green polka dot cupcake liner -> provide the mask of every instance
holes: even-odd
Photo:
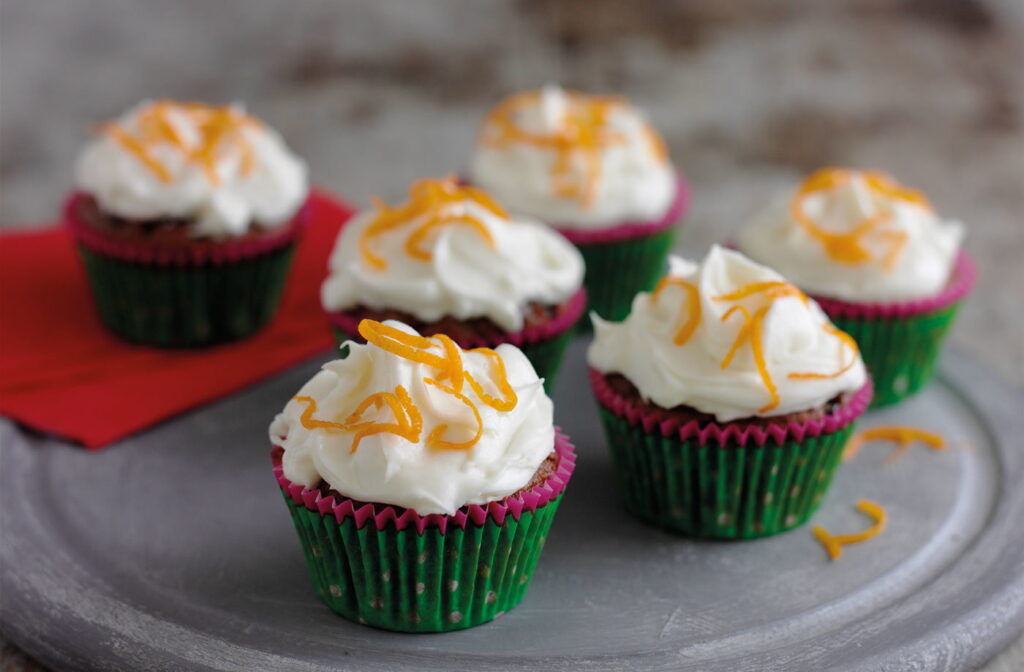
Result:
[[[870,382],[845,401],[817,419],[800,422],[789,421],[762,425],[740,422],[719,423],[682,422],[671,415],[637,407],[635,401],[621,396],[608,385],[603,374],[592,369],[590,374],[624,506],[634,516],[682,536],[730,540],[750,539],[776,534],[802,525],[817,510],[826,495],[856,421],[869,405],[872,392]]]
[[[674,245],[677,234],[677,222],[684,216],[689,204],[689,189],[685,180],[679,178],[675,199],[666,214],[658,220],[646,222],[630,222],[603,229],[555,228],[577,247],[584,259],[586,269],[584,283],[588,296],[588,308],[606,320],[620,321],[628,315],[633,299],[637,293],[651,290],[665,273],[667,258]],[[590,321],[585,320],[580,324],[581,331],[590,329]]]
[[[543,378],[545,391],[551,393],[565,353],[575,334],[575,327],[580,320],[587,305],[587,293],[581,288],[567,303],[564,310],[551,320],[541,325],[529,326],[518,332],[500,333],[476,336],[469,336],[461,334],[451,334],[454,341],[464,350],[482,347],[495,348],[504,343],[516,345],[530,361],[539,377]],[[343,347],[346,341],[364,342],[358,331],[360,317],[342,310],[328,314],[339,347]]]
[[[873,407],[892,405],[923,389],[933,377],[943,342],[958,312],[962,300],[970,290],[976,278],[975,266],[965,252],[961,253],[955,262],[952,277],[946,288],[936,296],[918,300],[894,303],[861,304],[820,297],[814,297],[835,325],[855,339],[874,382]]]
[[[270,320],[278,308],[297,240],[305,224],[308,207],[304,207],[294,219],[275,233],[256,239],[243,239],[218,243],[155,244],[117,239],[79,220],[75,215],[77,196],[73,196],[65,209],[65,221],[78,248],[95,301],[100,321],[114,334],[132,343],[169,348],[206,346],[241,339],[257,331]]]
[[[575,453],[569,440],[558,431],[554,447],[559,460],[555,472],[538,486],[485,505],[466,505],[453,515],[435,514],[422,516],[411,510],[330,496],[290,482],[283,474],[280,448],[272,453],[275,474],[297,531],[313,586],[320,599],[332,610],[351,621],[391,631],[428,633],[459,630],[487,623],[518,605],[527,591],[556,512],[575,464]]]

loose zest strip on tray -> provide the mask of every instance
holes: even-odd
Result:
[[[880,213],[866,218],[848,232],[834,232],[823,228],[806,212],[805,201],[819,192],[832,190],[848,183],[856,177],[856,171],[837,168],[826,168],[813,173],[802,183],[790,203],[790,215],[806,233],[821,244],[830,258],[840,263],[855,266],[878,261],[887,272],[893,269],[908,239],[907,232],[887,230],[883,228],[891,218],[891,213]],[[869,189],[877,194],[917,205],[930,210],[931,206],[923,193],[899,185],[886,174],[879,172],[861,173]],[[887,247],[879,260],[865,245],[871,237]]]
[[[497,396],[488,393],[477,379],[464,369],[461,349],[448,336],[441,334],[429,338],[409,333],[373,320],[365,319],[359,324],[359,334],[370,344],[409,361],[420,363],[436,370],[434,377],[423,377],[424,384],[433,387],[450,396],[469,408],[476,428],[473,436],[465,441],[454,441],[444,438],[449,428],[447,424],[436,425],[427,434],[425,445],[442,450],[466,450],[472,448],[483,435],[483,423],[478,406],[463,393],[467,383],[481,403],[499,411],[511,411],[518,403],[517,395],[508,381],[503,359],[493,349],[477,348],[470,351],[487,357],[491,363],[488,382],[497,391]],[[411,442],[419,441],[424,428],[422,415],[405,388],[399,384],[393,392],[377,392],[366,397],[343,423],[316,419],[317,402],[309,396],[295,396],[295,401],[306,405],[299,422],[308,430],[321,429],[332,432],[355,432],[350,452],[355,453],[362,438],[381,433],[392,433]],[[361,418],[372,408],[377,412],[387,406],[395,422],[366,421]]]
[[[496,246],[493,236],[482,220],[466,209],[466,203],[473,203],[501,219],[509,220],[508,214],[482,190],[468,185],[460,185],[454,176],[439,179],[422,179],[411,186],[407,203],[395,209],[379,199],[373,199],[378,215],[361,233],[359,243],[361,253],[365,262],[374,269],[383,270],[387,268],[387,261],[374,252],[372,242],[381,235],[417,220],[421,220],[405,239],[403,250],[412,258],[422,261],[429,261],[433,258],[429,250],[423,249],[423,243],[433,231],[440,228],[459,225],[471,227],[492,249]]]
[[[888,459],[894,459],[906,451],[914,441],[923,443],[934,451],[940,451],[946,448],[946,441],[941,435],[917,428],[904,426],[880,426],[867,429],[858,433],[850,439],[844,452],[843,459],[848,460],[853,458],[867,442],[883,440],[894,442],[898,445]]]
[[[625,100],[619,97],[590,96],[576,91],[564,91],[566,105],[558,127],[551,131],[534,131],[523,128],[518,119],[524,111],[541,105],[541,92],[531,91],[514,95],[499,103],[491,112],[485,122],[481,142],[500,147],[513,143],[525,144],[551,150],[554,154],[554,162],[551,170],[552,190],[557,196],[577,200],[588,208],[594,203],[602,170],[602,149],[624,143],[625,135],[610,128],[609,119],[612,112],[625,106]],[[661,162],[667,161],[667,151],[663,140],[651,126],[645,124],[644,135],[654,157]],[[580,181],[574,174],[576,156],[583,161],[583,175]]]
[[[174,179],[168,167],[154,155],[154,148],[161,145],[170,147],[182,155],[186,163],[194,163],[202,166],[206,177],[213,185],[220,185],[221,178],[217,170],[217,161],[226,149],[235,148],[241,153],[241,166],[243,175],[249,175],[256,164],[252,148],[244,132],[246,128],[259,126],[261,122],[232,106],[211,106],[199,103],[180,103],[161,99],[142,109],[136,118],[136,129],[129,130],[115,122],[106,123],[101,129],[133,155],[162,182],[169,183]],[[181,134],[174,121],[175,116],[188,118],[198,130],[199,138],[191,141]]]
[[[862,542],[879,534],[884,530],[887,518],[885,510],[879,504],[866,500],[860,500],[857,504],[857,509],[872,519],[873,523],[869,528],[860,533],[841,535],[832,535],[820,526],[815,526],[812,530],[813,535],[823,545],[831,560],[837,560],[842,554],[844,546]]]

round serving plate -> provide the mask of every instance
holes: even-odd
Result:
[[[896,423],[942,432],[952,446],[942,453],[917,445],[894,461],[887,446],[873,443],[842,468],[822,508],[809,525],[779,536],[749,542],[692,542],[637,522],[621,510],[594,403],[585,385],[584,339],[572,346],[556,390],[556,418],[578,446],[578,464],[528,594],[520,606],[489,625],[445,635],[398,635],[350,623],[330,612],[315,595],[284,503],[272,477],[266,428],[272,416],[328,355],[308,362],[270,380],[94,454],[1,422],[0,517],[0,629],[33,656],[57,669],[370,670],[418,669],[473,670],[963,670],[979,665],[1024,630],[1024,465],[1020,445],[1024,427],[1024,397],[954,352],[945,357],[938,382],[898,408],[870,412],[861,427]],[[836,533],[856,532],[870,524],[853,506],[861,498],[875,500],[888,510],[889,525],[879,537],[848,548],[832,563],[809,532],[814,523]]]

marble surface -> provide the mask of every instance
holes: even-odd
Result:
[[[5,0],[0,6],[0,227],[16,227],[51,221],[71,180],[70,164],[92,125],[144,97],[164,96],[215,101],[241,100],[275,127],[309,160],[316,182],[362,204],[373,194],[396,199],[416,177],[457,171],[465,164],[480,117],[502,94],[552,81],[588,90],[622,92],[647,110],[694,186],[695,202],[681,243],[693,250],[725,237],[766,198],[810,169],[834,163],[883,168],[927,192],[941,211],[968,223],[968,248],[979,262],[981,278],[950,339],[1013,385],[1024,385],[1024,313],[1019,307],[1024,279],[1024,3],[1019,0],[846,0],[834,2],[719,0],[713,3],[622,0],[505,1],[443,0],[374,3],[332,0],[139,3],[132,0]],[[1024,640],[988,667],[999,671],[1024,668]],[[4,672],[31,669],[12,648],[2,648],[0,667]]]

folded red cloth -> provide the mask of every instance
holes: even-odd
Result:
[[[165,350],[128,344],[106,331],[98,320],[85,274],[68,232],[62,228],[0,235],[0,413],[36,429],[80,442],[90,448],[100,448],[184,411],[236,391],[333,345],[333,336],[319,302],[319,286],[326,273],[327,261],[340,225],[352,214],[352,208],[320,192],[312,193],[310,222],[300,243],[278,313],[267,327],[246,340],[200,350]]]

